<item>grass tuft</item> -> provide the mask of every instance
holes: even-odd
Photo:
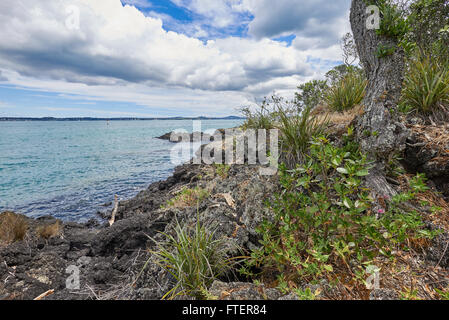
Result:
[[[191,207],[196,205],[200,203],[204,200],[209,197],[210,193],[208,190],[200,187],[196,187],[194,188],[185,188],[181,191],[172,199],[168,200],[164,208],[182,208]]]
[[[353,108],[361,103],[365,95],[365,91],[367,86],[367,82],[363,75],[353,72],[348,74],[342,79],[329,89],[329,91],[326,97],[326,101],[330,109],[334,111],[343,112],[349,110]]]
[[[442,63],[429,57],[421,56],[410,63],[410,67],[405,76],[404,88],[402,94],[402,98],[401,102],[402,108],[412,109],[421,114],[430,115],[445,111],[445,107],[449,106],[449,69]]]
[[[224,238],[216,239],[214,232],[207,229],[197,222],[195,227],[180,226],[178,222],[175,231],[175,236],[167,235],[167,242],[163,243],[157,243],[158,247],[158,251],[154,252],[159,264],[175,278],[177,282],[173,289],[166,293],[163,299],[172,299],[180,295],[188,295],[200,299],[207,299],[207,289],[218,277],[226,275],[232,268],[235,263],[235,259],[228,257],[227,253],[229,249],[228,240]]]
[[[10,212],[4,212],[0,214],[0,243],[9,244],[13,242],[19,241],[23,240],[27,232],[28,228],[28,224],[26,220],[23,216]]]
[[[315,136],[323,134],[327,124],[327,119],[316,115],[311,114],[311,107],[306,107],[301,111],[289,109],[279,106],[278,107],[278,113],[280,121],[279,129],[280,133],[280,142],[283,161],[290,167],[294,166],[294,164],[303,162],[310,145],[311,140]]]
[[[36,229],[36,232],[38,236],[44,239],[49,239],[57,236],[61,234],[62,228],[61,229],[61,224],[58,220],[57,222],[49,225],[41,226]]]

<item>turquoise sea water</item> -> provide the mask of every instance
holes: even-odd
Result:
[[[153,182],[167,178],[176,165],[171,162],[170,153],[175,144],[154,138],[168,132],[178,129],[184,129],[192,133],[193,122],[189,120],[166,121],[112,121],[108,123],[103,121],[49,122],[0,122],[0,211],[9,210],[35,217],[50,215],[69,221],[85,221],[96,216],[98,210],[105,210],[104,204],[113,201],[114,194],[118,194],[120,199],[129,199]],[[202,130],[234,127],[240,124],[242,120],[205,120],[201,122]]]

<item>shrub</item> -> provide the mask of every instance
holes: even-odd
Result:
[[[449,47],[448,17],[449,13],[449,4],[447,0],[415,0],[410,5],[410,14],[408,18],[408,23],[410,24],[410,28],[406,38],[408,42],[412,43],[422,52],[428,51],[431,47],[439,46],[436,51],[426,52],[434,57],[440,57],[448,61],[449,59],[449,50],[446,49]]]
[[[419,55],[416,59],[410,62],[408,71],[405,76],[404,86],[402,96],[401,105],[408,108],[427,115],[438,113],[443,109],[445,105],[449,105],[449,69],[437,60]]]
[[[249,107],[245,107],[241,109],[241,113],[243,114],[246,119],[242,126],[242,130],[253,129],[264,129],[269,130],[274,128],[274,115],[272,110],[270,110],[270,103],[266,98],[254,111]]]
[[[320,95],[318,87],[326,82],[307,84],[308,89],[301,94],[297,94],[295,101],[289,101],[281,97],[273,95],[270,99],[266,99],[262,105],[264,112],[258,119],[263,118],[270,119],[269,124],[264,127],[257,121],[252,121],[248,122],[244,125],[244,129],[279,129],[280,156],[283,161],[290,166],[294,166],[298,162],[302,161],[312,138],[314,136],[323,134],[327,124],[327,117],[312,112]]]
[[[418,212],[403,210],[402,203],[413,199],[417,192],[421,192],[426,189],[422,176],[418,176],[411,182],[411,190],[390,199],[385,210],[373,213],[370,209],[369,189],[362,187],[362,178],[368,175],[370,167],[366,157],[358,151],[358,146],[347,138],[347,144],[343,147],[335,147],[325,137],[314,139],[308,161],[292,170],[287,170],[285,166],[281,166],[280,179],[282,190],[269,205],[274,213],[274,221],[264,221],[257,230],[261,236],[261,248],[253,251],[247,267],[260,267],[268,274],[277,273],[286,274],[291,281],[311,281],[326,275],[332,276],[334,268],[341,270],[347,269],[347,273],[354,281],[363,280],[366,270],[363,266],[369,266],[376,257],[380,255],[391,257],[391,251],[404,247],[408,240],[434,237],[435,233],[425,229],[424,224]]]
[[[27,221],[23,216],[10,212],[4,212],[0,214],[0,245],[3,241],[3,243],[8,244],[17,241],[22,241],[27,233],[28,225]]]
[[[328,88],[327,81],[319,80],[314,80],[307,82],[298,86],[299,92],[295,93],[296,104],[297,104],[304,108],[306,107],[313,108],[320,104],[324,98],[325,93]]]
[[[326,98],[326,101],[330,109],[341,112],[351,109],[357,105],[361,103],[364,97],[367,84],[366,79],[359,73],[351,72],[333,86],[330,89]]]
[[[167,235],[167,243],[162,243],[156,242],[158,245],[158,251],[154,252],[159,264],[176,279],[176,284],[173,289],[166,293],[163,299],[167,298],[171,299],[179,295],[189,295],[199,299],[203,299],[207,298],[207,289],[218,277],[226,275],[232,268],[236,259],[229,258],[227,253],[229,249],[228,240],[223,238],[219,239],[215,239],[215,232],[209,230],[200,225],[198,220],[194,228],[182,227],[178,223],[175,229],[175,236]]]
[[[380,28],[375,32],[379,35],[390,37],[396,39],[401,39],[405,36],[409,29],[409,26],[405,17],[405,11],[401,9],[398,5],[394,4],[391,0],[381,0],[379,6],[381,15]]]
[[[329,71],[327,72],[325,76],[327,80],[327,83],[331,86],[333,86],[339,82],[346,77],[349,73],[354,73],[358,74],[362,76],[364,75],[364,73],[363,69],[359,68],[360,67],[350,65],[350,66],[343,64],[335,67]]]

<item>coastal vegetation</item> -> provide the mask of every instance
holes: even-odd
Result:
[[[175,196],[171,199],[166,202],[165,208],[178,207],[178,208],[195,206],[197,203],[202,201],[210,195],[207,190],[200,187],[192,188],[186,188],[182,190]]]
[[[361,103],[364,97],[367,84],[367,82],[363,75],[355,72],[350,72],[337,83],[329,89],[328,93],[326,97],[326,103],[328,107],[332,110],[342,112],[353,108]]]
[[[381,192],[367,188],[364,181],[380,163],[389,162],[385,167],[389,176],[393,170],[396,179],[405,177],[404,168],[395,159],[399,156],[392,151],[382,155],[372,153],[366,146],[361,148],[360,140],[376,140],[381,132],[353,120],[369,114],[363,108],[371,103],[371,110],[389,105],[391,113],[395,107],[407,115],[393,120],[406,123],[411,116],[421,117],[424,122],[443,125],[447,121],[449,101],[448,60],[443,48],[447,48],[447,18],[427,26],[430,17],[423,14],[448,13],[447,3],[440,1],[416,1],[409,7],[402,7],[389,1],[379,1],[382,17],[381,28],[375,32],[380,39],[378,48],[366,48],[362,55],[368,55],[387,65],[407,59],[403,69],[396,69],[397,74],[376,75],[376,79],[365,69],[346,64],[337,67],[327,73],[326,80],[313,80],[298,87],[299,91],[291,102],[276,96],[265,100],[258,110],[245,109],[246,121],[242,128],[260,129],[279,128],[282,165],[279,175],[281,191],[265,204],[274,212],[274,219],[265,220],[259,227],[260,247],[253,250],[241,272],[256,282],[277,283],[279,289],[285,292],[303,292],[302,285],[324,279],[334,285],[338,283],[350,284],[354,290],[366,291],[366,278],[385,258],[391,266],[397,263],[396,252],[421,250],[444,230],[429,229],[424,207],[430,203],[417,200],[430,190],[424,174],[418,173],[413,177],[408,176],[400,191],[390,194],[384,189],[383,197],[375,199]],[[404,73],[404,79],[396,93],[388,93],[388,86],[382,92],[372,86],[380,81],[393,82],[401,79]],[[343,46],[346,62],[352,45],[351,37],[345,36]],[[347,131],[338,138],[339,143],[335,145],[335,127],[342,124]],[[406,290],[400,294],[403,299],[415,299],[418,293]],[[370,67],[366,57],[361,57],[361,64]],[[442,211],[441,207],[431,206],[432,213]],[[443,298],[446,291],[438,290],[439,295]],[[309,289],[309,298],[316,298]],[[386,150],[383,146],[377,144],[376,148]],[[339,121],[347,112],[345,121]]]
[[[0,214],[0,245],[4,244],[8,244],[16,241],[20,241],[24,239],[28,229],[28,224],[25,219],[21,216],[11,212],[4,212]]]
[[[215,238],[215,232],[201,225],[198,219],[195,227],[182,226],[177,222],[174,235],[166,235],[168,241],[161,243],[156,242],[158,247],[155,253],[156,261],[176,279],[176,283],[173,288],[164,295],[163,299],[172,299],[178,296],[190,296],[200,299],[204,299],[208,298],[207,290],[213,282],[215,280],[231,271],[236,259],[230,258],[228,254],[229,247],[225,238]]]
[[[326,137],[316,137],[311,143],[310,152],[304,165],[299,165],[292,171],[282,166],[280,176],[281,192],[275,196],[275,200],[268,204],[275,214],[274,221],[266,221],[257,229],[262,239],[260,248],[254,251],[247,263],[249,270],[256,268],[262,270],[258,276],[267,281],[274,281],[273,277],[286,280],[288,284],[283,290],[293,290],[301,285],[324,277],[335,284],[344,279],[357,287],[364,288],[368,270],[377,264],[380,255],[394,262],[394,252],[434,238],[439,232],[426,230],[423,218],[418,211],[406,206],[407,202],[415,200],[418,193],[428,190],[423,175],[418,175],[410,179],[409,186],[404,192],[384,201],[384,207],[372,208],[372,200],[367,189],[363,188],[362,181],[369,174],[370,164],[347,135],[347,143],[342,147],[335,147]]]
[[[404,87],[402,95],[401,105],[407,110],[413,111],[418,114],[433,115],[435,119],[445,120],[449,112],[447,106],[449,103],[449,62],[423,55],[417,53],[415,57],[410,58],[409,67],[406,73]]]
[[[177,221],[173,234],[165,234],[166,241],[157,245],[158,250],[153,251],[159,264],[175,278],[175,285],[165,294],[164,299],[187,294],[198,299],[212,299],[209,289],[214,281],[230,274],[238,267],[240,276],[257,285],[274,287],[284,294],[295,294],[298,299],[318,299],[323,291],[336,290],[343,296],[362,299],[370,297],[369,278],[382,270],[385,284],[392,281],[398,267],[409,268],[403,257],[426,251],[440,234],[448,231],[438,226],[428,227],[440,220],[441,212],[447,215],[448,204],[436,192],[430,189],[424,173],[407,171],[396,150],[404,150],[405,140],[395,139],[396,133],[383,130],[389,125],[398,128],[414,115],[432,123],[447,120],[449,99],[448,63],[443,54],[434,54],[443,47],[444,37],[429,39],[423,36],[427,27],[420,12],[425,9],[434,12],[445,8],[441,1],[416,1],[408,8],[389,1],[374,1],[380,8],[382,19],[381,28],[369,34],[353,19],[357,11],[365,12],[366,1],[353,0],[352,25],[355,37],[350,34],[343,36],[342,43],[344,64],[331,69],[324,80],[313,80],[298,86],[298,91],[292,101],[276,95],[265,99],[257,108],[245,107],[241,110],[245,118],[242,129],[278,129],[281,164],[277,183],[278,191],[265,199],[264,206],[271,214],[256,226],[258,242],[238,264],[228,245],[230,239],[218,236],[201,222],[198,211],[195,227],[181,226]],[[184,189],[167,202],[164,209],[200,206],[213,194],[208,190],[198,186]],[[401,299],[418,299],[422,292],[412,287],[403,287],[394,295]],[[215,174],[225,181],[231,178],[232,167],[228,165],[214,165]],[[446,288],[438,288],[427,294],[443,299],[448,296]],[[227,205],[236,209],[230,192],[226,197]],[[371,69],[373,59],[379,66],[380,73]],[[385,145],[381,136],[394,141],[392,145]],[[365,42],[370,38],[378,47],[367,46]],[[431,54],[422,55],[423,48],[431,50]],[[231,237],[237,237],[238,225]],[[440,31],[445,32],[445,25],[439,25]],[[394,188],[388,185],[392,181],[396,184]],[[361,67],[351,64],[360,61]],[[369,185],[372,180],[381,183]],[[321,283],[318,289],[310,287]]]
[[[117,280],[115,290],[103,287],[96,292],[109,291],[108,298],[179,298],[212,299],[289,297],[302,300],[325,299],[449,299],[449,184],[449,133],[446,126],[449,116],[449,78],[447,48],[449,16],[447,0],[415,0],[408,7],[389,0],[371,1],[353,0],[351,11],[352,34],[345,35],[342,43],[344,63],[327,72],[325,79],[316,79],[300,85],[293,100],[274,95],[255,107],[243,107],[242,112],[245,117],[242,129],[279,129],[280,169],[275,177],[263,177],[251,165],[187,165],[176,170],[173,177],[153,185],[133,199],[117,206],[117,223],[99,231],[83,230],[87,235],[83,241],[74,241],[80,252],[72,250],[72,245],[58,247],[74,260],[89,252],[99,260],[90,267],[91,283],[105,285],[105,271],[114,279],[126,272],[129,278]],[[14,214],[5,213],[0,216],[0,241],[8,243],[23,240],[27,231],[27,223]],[[363,18],[368,4],[380,5],[382,21],[380,30],[367,30]],[[42,228],[38,233],[50,243],[62,230],[58,222]],[[101,298],[101,293],[94,293],[95,298]]]

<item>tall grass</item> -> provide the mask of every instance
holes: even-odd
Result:
[[[21,241],[25,238],[28,228],[28,224],[24,217],[14,213],[10,212],[4,212],[0,214],[0,244],[8,244],[17,241]]]
[[[277,107],[280,124],[278,128],[280,132],[280,137],[281,159],[290,167],[294,167],[295,164],[303,162],[313,137],[323,134],[328,124],[327,118],[324,119],[312,114],[312,106],[308,106],[303,109],[290,109],[280,106]]]
[[[205,299],[207,290],[214,280],[229,273],[236,261],[228,256],[230,248],[228,241],[225,238],[215,239],[215,232],[209,230],[204,227],[197,220],[196,227],[181,226],[178,222],[175,231],[175,236],[167,235],[167,243],[158,243],[158,249],[155,253],[158,263],[176,279],[176,284],[173,289],[166,293],[163,299],[172,299],[177,296],[182,295],[187,295],[192,296],[198,299]]]
[[[448,64],[419,54],[418,57],[409,64],[409,68],[405,76],[404,86],[402,94],[401,104],[409,109],[412,109],[422,114],[429,115],[439,113],[449,104],[449,71]]]
[[[242,127],[243,130],[252,129],[264,129],[269,130],[274,128],[274,113],[270,108],[270,104],[268,100],[264,100],[262,104],[258,106],[258,109],[253,110],[249,107],[245,107],[241,109],[241,112],[246,119]]]
[[[247,110],[247,120],[243,126],[243,130],[250,129],[279,129],[280,155],[281,160],[290,167],[294,167],[295,163],[301,163],[304,159],[310,145],[310,142],[314,136],[318,136],[323,134],[328,124],[328,117],[311,112],[316,107],[314,103],[305,104],[307,99],[299,101],[298,97],[293,102],[279,96],[274,95],[269,99],[265,99],[259,110],[255,113],[252,111]]]
[[[351,72],[329,89],[328,93],[326,97],[326,102],[331,110],[341,112],[352,109],[352,108],[361,103],[365,95],[367,85],[367,81],[364,76],[360,74],[355,72]]]

